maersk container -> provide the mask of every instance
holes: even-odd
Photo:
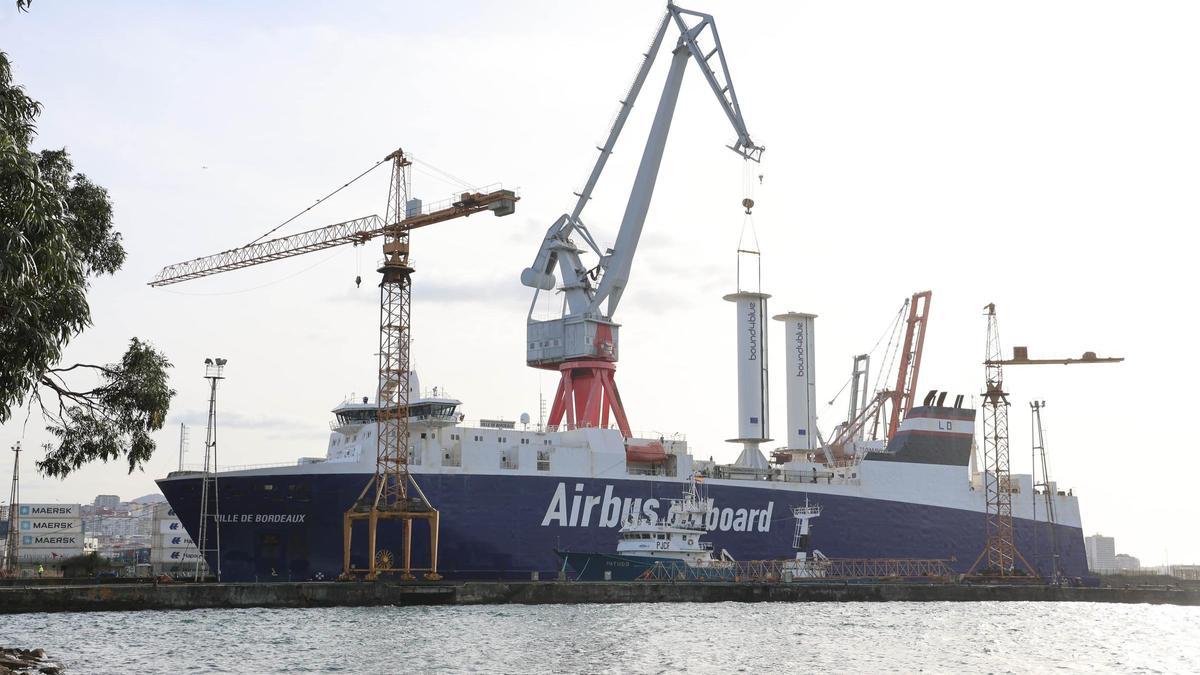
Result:
[[[31,534],[77,533],[82,532],[82,523],[80,519],[26,519],[22,518],[18,522],[18,529],[22,535]]]
[[[83,548],[83,535],[76,533],[69,534],[55,533],[48,534],[21,534],[19,541],[20,548]]]
[[[34,519],[62,519],[79,518],[81,513],[79,504],[63,504],[49,503],[27,504],[18,504],[18,517]]]

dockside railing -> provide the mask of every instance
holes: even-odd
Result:
[[[692,566],[677,562],[657,562],[640,576],[638,580],[653,581],[677,581],[800,582],[836,580],[896,580],[951,581],[957,574],[950,566],[951,560],[933,559],[830,559],[801,561],[785,560],[736,561],[710,566]]]

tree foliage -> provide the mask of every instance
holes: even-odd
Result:
[[[12,418],[15,407],[37,404],[57,442],[46,444],[47,456],[36,464],[44,474],[62,477],[92,460],[109,461],[125,455],[131,472],[148,460],[156,447],[149,433],[162,428],[173,392],[167,384],[168,360],[147,342],[133,338],[120,362],[104,365],[78,364],[60,367],[63,351],[70,340],[92,324],[86,295],[91,278],[115,273],[126,259],[120,233],[113,230],[112,209],[106,190],[75,171],[66,150],[30,151],[41,106],[11,81],[11,70],[6,55],[0,52],[0,424]],[[78,388],[74,383],[89,374],[94,385]]]

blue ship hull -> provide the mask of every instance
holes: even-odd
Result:
[[[564,567],[556,551],[594,552],[615,551],[621,508],[666,514],[666,499],[678,497],[682,484],[676,481],[597,479],[520,475],[423,474],[417,477],[422,489],[441,514],[439,571],[450,579],[528,578],[533,570],[550,579]],[[221,572],[225,581],[291,581],[335,578],[342,572],[343,512],[352,505],[370,477],[364,473],[297,473],[219,477]],[[936,558],[952,560],[954,570],[966,573],[986,543],[982,512],[839,495],[813,494],[810,499],[822,506],[822,516],[813,523],[812,546],[832,558]],[[720,511],[710,518],[707,540],[741,560],[791,558],[794,523],[790,508],[804,502],[803,492],[709,482],[708,493]],[[198,534],[200,481],[197,476],[161,479],[157,482],[191,536]],[[1041,574],[1050,574],[1050,525],[1014,518],[1016,545]],[[1088,576],[1081,528],[1058,525],[1060,568],[1067,577]],[[428,566],[428,533],[420,523],[414,527],[413,566]],[[399,552],[400,523],[383,521],[380,527],[380,547]],[[352,544],[352,565],[367,567],[365,525],[360,525]]]

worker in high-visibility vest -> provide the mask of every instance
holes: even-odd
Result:
[[[40,579],[43,576],[44,572],[44,566],[41,564],[39,564],[37,570],[37,574]]]

